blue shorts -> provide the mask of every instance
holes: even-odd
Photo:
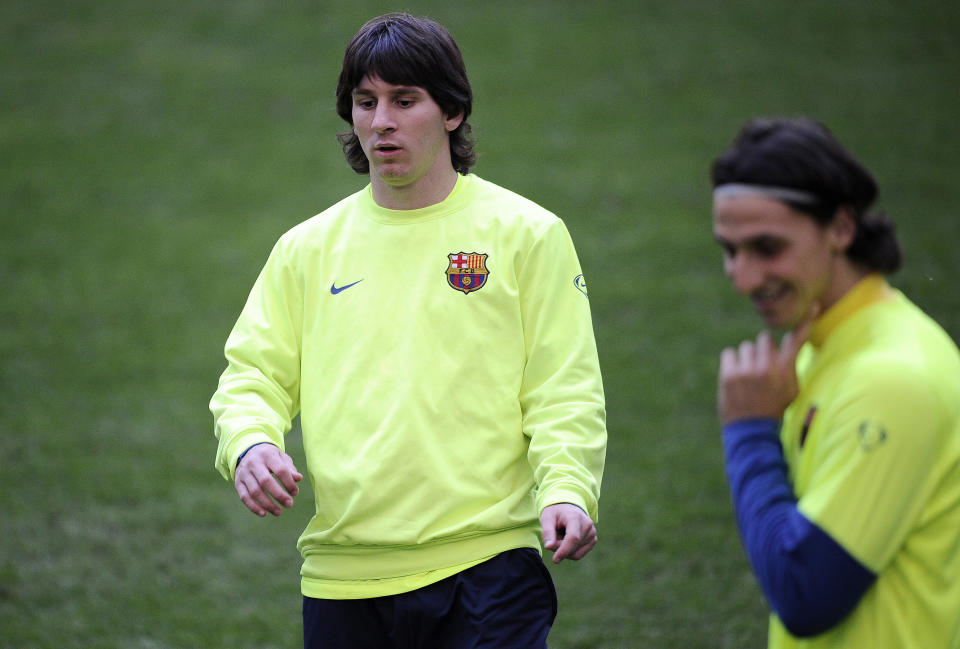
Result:
[[[386,597],[352,600],[303,599],[304,649],[545,649],[547,636],[557,612],[557,597],[551,577],[538,552],[529,547],[504,552],[487,561],[431,585],[409,592]]]

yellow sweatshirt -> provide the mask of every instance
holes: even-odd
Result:
[[[270,442],[279,446],[299,411],[309,477],[315,493],[316,512],[297,544],[303,556],[302,591],[307,596],[325,598],[373,597],[401,592],[430,583],[509,548],[540,547],[538,514],[546,505],[569,501],[596,517],[606,443],[604,398],[585,284],[568,231],[557,217],[532,202],[475,176],[461,176],[446,200],[423,209],[399,211],[380,208],[373,200],[369,186],[287,232],[275,245],[225,346],[227,365],[211,403],[219,445],[215,466],[230,480],[239,456],[254,443]]]

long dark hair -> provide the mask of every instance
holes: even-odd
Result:
[[[784,201],[796,209],[810,215],[819,224],[826,225],[832,222],[840,208],[848,208],[855,222],[856,236],[846,252],[848,258],[870,270],[890,274],[900,268],[903,256],[893,223],[883,212],[869,211],[878,194],[877,184],[870,172],[849,153],[823,124],[808,118],[754,118],[744,125],[732,144],[712,165],[711,176],[714,187],[730,183],[740,183],[788,188],[812,194],[816,199],[815,203]]]
[[[460,50],[450,34],[444,27],[427,18],[418,18],[406,13],[390,13],[373,19],[364,24],[347,46],[336,90],[337,113],[352,126],[352,92],[366,75],[374,75],[391,84],[424,87],[448,118],[463,113],[463,121],[450,135],[451,162],[457,173],[466,174],[476,161],[471,127],[467,121],[472,109],[472,92]],[[369,163],[355,134],[351,131],[337,136],[349,164],[359,174],[369,173]]]

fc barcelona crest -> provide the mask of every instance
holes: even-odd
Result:
[[[448,283],[451,287],[466,294],[478,290],[484,286],[490,273],[486,266],[488,254],[459,252],[448,254],[449,265],[446,271]]]

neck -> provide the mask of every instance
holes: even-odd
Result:
[[[835,304],[870,272],[853,263],[845,254],[841,254],[836,261],[834,272],[829,285],[823,296],[821,304],[821,312],[825,311]]]
[[[414,183],[393,185],[386,180],[375,175],[371,175],[371,185],[374,201],[380,206],[388,209],[399,210],[410,210],[423,208],[442,202],[452,191],[457,182],[458,174],[451,166],[448,170],[428,176],[424,176]]]

